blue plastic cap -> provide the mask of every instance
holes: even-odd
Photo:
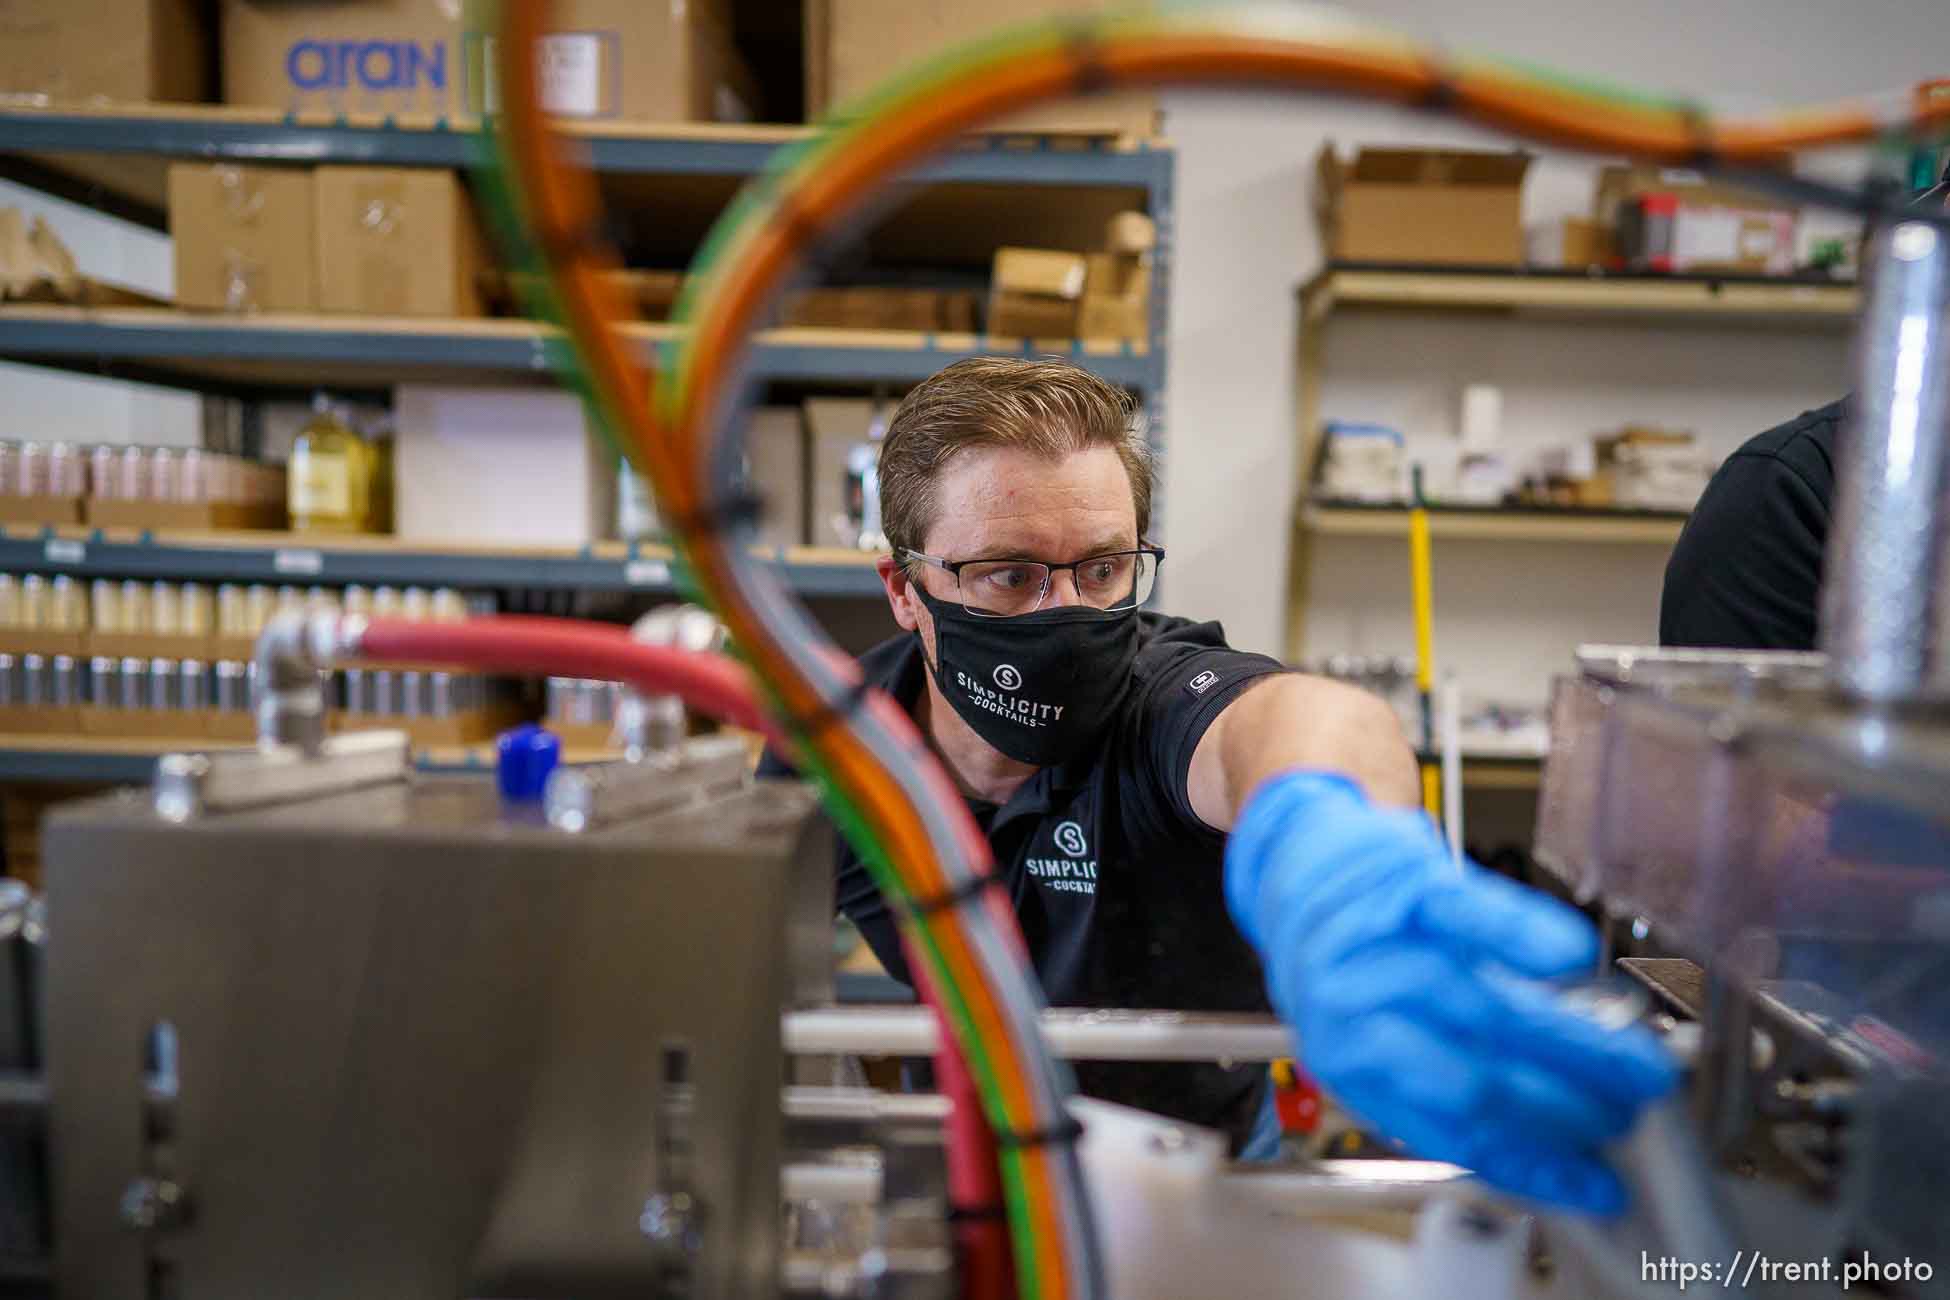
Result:
[[[536,724],[524,724],[501,734],[497,740],[497,786],[504,803],[529,803],[541,801],[549,775],[560,762],[561,744],[559,737]]]

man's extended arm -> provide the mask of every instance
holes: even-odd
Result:
[[[1674,1064],[1644,1028],[1609,1031],[1556,1001],[1550,981],[1592,972],[1600,949],[1591,923],[1562,903],[1452,858],[1432,821],[1417,807],[1415,763],[1391,709],[1372,696],[1329,680],[1282,674],[1251,687],[1218,715],[1194,752],[1187,789],[1199,818],[1230,831],[1223,882],[1229,913],[1262,958],[1272,1005],[1297,1033],[1299,1053],[1319,1082],[1343,1105],[1424,1158],[1460,1162],[1508,1193],[1604,1214],[1623,1208],[1627,1190],[1605,1160],[1605,1147],[1630,1129],[1641,1108],[1676,1085]]]
[[[1194,752],[1187,781],[1191,806],[1203,822],[1219,830],[1231,830],[1248,796],[1270,775],[1295,768],[1337,772],[1354,780],[1376,804],[1409,807],[1418,803],[1418,780],[1413,756],[1392,708],[1373,694],[1327,678],[1298,674],[1280,674],[1255,681],[1213,720]]]

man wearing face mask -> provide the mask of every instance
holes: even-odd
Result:
[[[1459,871],[1417,803],[1416,765],[1391,709],[1372,695],[1228,647],[1219,628],[1144,610],[1165,553],[1149,542],[1151,474],[1129,397],[1085,371],[1055,360],[976,359],[955,363],[914,389],[891,418],[880,455],[881,515],[894,552],[879,567],[900,634],[862,656],[864,677],[907,709],[953,776],[987,839],[1051,1005],[1239,1011],[1275,1008],[1297,1029],[1306,1064],[1343,1105],[1423,1157],[1463,1162],[1508,1191],[1589,1209],[1618,1209],[1624,1193],[1598,1151],[1674,1081],[1670,1063],[1644,1030],[1609,1035],[1559,1007],[1536,980],[1590,970],[1598,952],[1592,928],[1573,910],[1471,866]],[[1082,1091],[1225,1130],[1246,1156],[1276,1145],[1262,1067],[1078,1062]],[[857,856],[841,842],[836,898],[892,976],[909,980],[893,915]],[[761,772],[788,770],[770,754]]]

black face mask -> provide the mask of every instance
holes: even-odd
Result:
[[[1138,622],[1135,610],[1105,611],[1087,607],[1061,607],[1001,619],[970,614],[958,603],[939,601],[916,584],[915,590],[934,619],[936,658],[930,666],[941,693],[981,739],[1011,759],[1043,767],[1059,763],[1081,751],[1110,720],[1112,709],[1124,691],[1137,648]]]

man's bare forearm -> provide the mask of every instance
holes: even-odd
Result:
[[[1194,811],[1216,829],[1230,829],[1251,792],[1274,773],[1299,767],[1336,772],[1353,779],[1375,803],[1411,807],[1419,803],[1419,785],[1414,757],[1392,708],[1373,694],[1329,679],[1301,674],[1285,674],[1260,680],[1229,704],[1203,737],[1193,759],[1189,785]]]

